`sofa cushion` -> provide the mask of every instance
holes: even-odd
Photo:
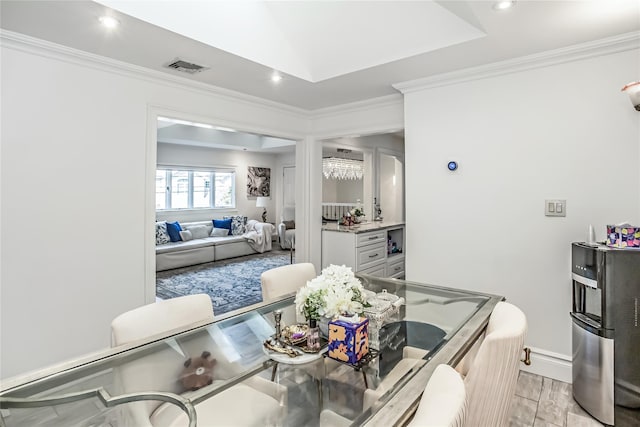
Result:
[[[209,237],[208,231],[207,230],[207,226],[203,225],[195,225],[191,226],[185,226],[186,230],[190,231],[193,239],[200,239],[204,238]]]
[[[227,235],[231,235],[232,233],[231,227],[232,221],[231,219],[226,219],[218,220],[214,219],[213,222],[213,227],[216,228],[223,228],[229,230]]]
[[[156,254],[168,253],[181,251],[191,249],[212,246],[215,244],[215,238],[207,238],[205,239],[201,239],[186,241],[174,242],[162,245],[156,246]]]
[[[246,231],[246,226],[248,217],[240,215],[236,216],[224,216],[223,219],[231,219],[231,235],[243,235]]]
[[[193,240],[194,237],[193,236],[191,231],[189,230],[183,230],[179,232],[179,233],[181,240],[186,242],[187,241]]]
[[[166,223],[167,227],[167,229],[170,239],[171,242],[176,242],[181,241],[181,239],[179,233],[182,229],[178,221],[172,222],[174,223],[168,222]]]
[[[168,243],[170,242],[170,237],[167,231],[167,228],[166,221],[159,221],[157,222],[156,223],[156,245]]]
[[[219,228],[213,227],[213,228],[210,235],[212,237],[220,237],[227,236],[229,231],[228,229],[224,228]]]

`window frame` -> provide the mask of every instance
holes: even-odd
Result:
[[[165,208],[161,209],[156,207],[156,212],[178,211],[201,210],[231,210],[236,209],[237,203],[236,199],[237,173],[235,168],[227,167],[198,167],[186,166],[164,165],[156,165],[156,178],[159,171],[165,171]],[[208,207],[193,207],[194,193],[194,172],[208,172],[210,175],[211,188],[210,186],[210,198]],[[173,188],[172,177],[172,173],[179,171],[188,173],[188,182],[187,207],[183,208],[171,207]],[[215,174],[232,174],[231,203],[229,206],[215,206]]]

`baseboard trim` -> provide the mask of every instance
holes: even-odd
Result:
[[[531,351],[531,365],[527,366],[522,363],[521,370],[568,383],[572,383],[572,365],[570,356],[557,353],[533,347],[530,347]]]

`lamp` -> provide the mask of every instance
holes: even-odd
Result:
[[[629,83],[623,87],[621,91],[625,92],[628,94],[632,104],[638,112],[640,109],[640,81],[636,81],[638,82],[633,82]]]
[[[348,179],[353,180],[362,179],[364,174],[363,161],[361,160],[348,159],[332,157],[322,159],[323,174],[326,179],[342,179],[346,180]]]
[[[270,197],[257,197],[256,200],[256,207],[261,207],[264,209],[262,215],[262,222],[267,222],[267,213],[266,208],[268,204],[269,198]]]

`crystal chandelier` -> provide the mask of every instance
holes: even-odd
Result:
[[[327,158],[323,158],[322,167],[323,165],[323,174],[325,178],[330,179],[355,180],[362,179],[364,170],[362,160],[345,159],[343,158],[329,157]]]

